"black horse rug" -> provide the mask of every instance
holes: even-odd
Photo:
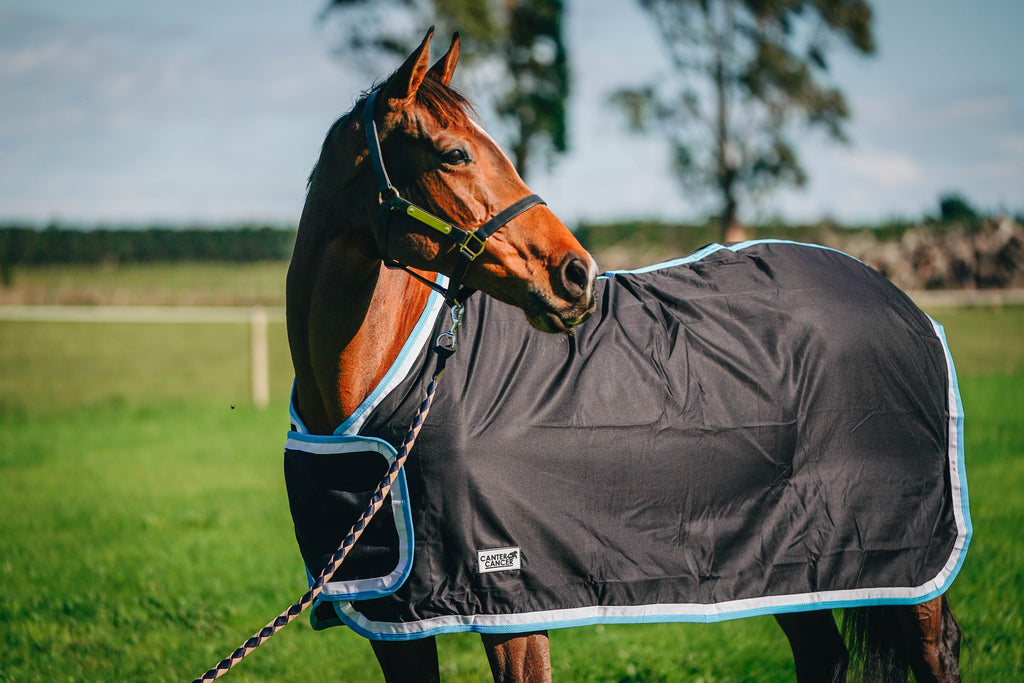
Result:
[[[715,244],[679,261],[598,278],[596,314],[571,336],[547,335],[529,328],[521,311],[480,295],[470,298],[456,351],[441,379],[433,407],[391,498],[322,595],[312,620],[318,629],[343,623],[371,639],[410,639],[453,631],[512,632],[606,622],[707,621],[818,608],[922,602],[945,592],[961,566],[971,533],[962,450],[962,413],[953,368],[941,328],[876,271],[835,250],[786,242],[758,241],[727,247]],[[449,323],[436,294],[386,379],[333,436],[308,435],[294,410],[285,456],[286,478],[299,547],[308,571],[316,575],[358,516],[405,435],[434,368],[433,341]]]

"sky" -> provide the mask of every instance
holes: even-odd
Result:
[[[264,222],[296,224],[304,199],[306,180],[329,126],[374,79],[331,53],[337,34],[317,18],[326,0],[180,0],[171,4],[122,0],[0,0],[0,220],[91,224]],[[1024,212],[1024,3],[1017,0],[875,0],[877,55],[866,59],[837,48],[832,54],[832,75],[852,106],[848,146],[832,144],[818,133],[800,133],[798,152],[811,180],[803,189],[781,191],[746,209],[744,219],[870,223],[936,213],[940,194],[956,192],[983,211]],[[669,169],[664,140],[631,136],[605,100],[613,89],[654,81],[667,72],[664,52],[652,24],[634,0],[567,0],[566,40],[571,54],[570,154],[528,180],[567,224],[635,217],[687,222],[707,214],[711,205],[700,197],[683,195]]]

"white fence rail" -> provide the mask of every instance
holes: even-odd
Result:
[[[2,305],[0,309],[0,321],[108,323],[225,323],[249,324],[250,328],[250,357],[252,400],[256,406],[265,407],[269,402],[269,379],[268,324],[285,322],[285,310],[281,307],[250,307],[146,306],[128,306]],[[908,293],[923,308],[936,308],[966,306],[1024,305],[1024,289],[993,290],[923,291]]]
[[[922,308],[938,308],[984,306],[1024,305],[1024,289],[1011,289],[948,290],[925,290],[908,292],[911,298]]]
[[[269,404],[269,373],[268,324],[284,322],[285,316],[283,308],[132,306],[103,306],[13,305],[0,307],[0,321],[29,322],[96,323],[174,323],[178,324],[209,323],[248,324],[250,328],[250,383],[253,403],[262,409]]]

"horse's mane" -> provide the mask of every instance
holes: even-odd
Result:
[[[469,100],[459,91],[443,84],[431,77],[427,77],[422,82],[416,93],[416,103],[442,125],[447,125],[467,116],[475,116],[475,112]],[[360,95],[352,109],[337,120],[330,128],[325,138],[319,159],[313,167],[307,181],[307,192],[310,187],[320,165],[327,155],[328,148],[340,132],[346,129],[355,115],[362,115],[362,111],[370,94],[386,86],[386,81],[376,84]]]

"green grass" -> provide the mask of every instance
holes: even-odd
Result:
[[[170,401],[219,401],[218,405],[239,405],[250,400],[250,328],[246,324],[0,323],[0,410],[34,414],[80,410],[98,403],[117,403],[127,407],[143,406]],[[290,389],[292,373],[283,322],[267,325],[271,390],[286,396]]]
[[[12,286],[0,288],[0,303],[73,304],[256,305],[283,305],[287,262],[227,263],[204,263],[181,264],[160,263],[146,264],[133,264],[22,266],[15,267]]]
[[[271,325],[272,408],[263,412],[248,405],[246,325],[0,323],[0,681],[182,681],[204,672],[303,593],[305,582],[292,534],[280,467],[290,372],[282,325]],[[1024,308],[931,311],[945,326],[956,359],[966,414],[967,469],[975,533],[966,563],[949,596],[968,638],[966,681],[1024,681],[1024,337]],[[610,682],[792,680],[791,658],[783,635],[769,617],[708,625],[599,626],[551,632],[555,680]],[[226,679],[240,681],[381,680],[367,643],[343,628],[313,634],[304,615],[241,663]],[[469,634],[439,638],[445,682],[488,680],[487,666],[478,638]]]

